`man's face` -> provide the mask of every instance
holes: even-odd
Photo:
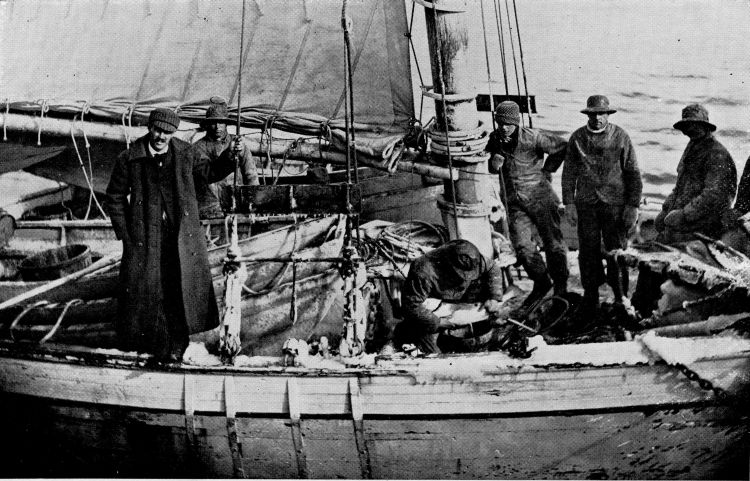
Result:
[[[691,139],[695,139],[700,138],[707,134],[709,130],[703,125],[699,123],[693,122],[688,122],[680,129],[684,135],[688,136]]]
[[[217,122],[210,122],[205,124],[206,134],[210,139],[215,140],[223,140],[227,133],[227,126],[225,123]]]
[[[506,141],[510,139],[513,133],[517,130],[517,126],[512,124],[498,123],[498,131],[500,132],[502,139]]]
[[[600,130],[606,127],[608,123],[608,119],[609,115],[608,113],[588,113],[588,126],[593,130]]]
[[[152,125],[148,127],[150,136],[149,141],[150,144],[154,150],[159,151],[163,150],[167,145],[169,141],[173,136],[174,132],[169,133],[165,131],[158,127]]]

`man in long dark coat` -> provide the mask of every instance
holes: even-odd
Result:
[[[218,162],[209,163],[198,154],[191,145],[173,137],[180,120],[176,113],[167,109],[155,109],[149,116],[148,134],[134,142],[129,149],[119,155],[108,186],[106,207],[116,235],[123,243],[123,255],[120,279],[123,289],[119,302],[118,336],[121,348],[151,353],[159,360],[171,362],[180,360],[189,342],[189,334],[208,330],[218,325],[218,313],[209,266],[205,237],[200,226],[193,176],[211,181],[227,176],[234,168],[231,156],[233,149],[228,149]]]

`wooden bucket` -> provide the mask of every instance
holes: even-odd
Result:
[[[26,258],[19,264],[19,270],[24,281],[40,281],[57,279],[78,271],[92,264],[90,247],[82,244],[72,244],[44,251]]]

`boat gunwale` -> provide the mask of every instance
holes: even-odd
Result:
[[[67,344],[47,343],[43,345],[0,339],[0,358],[32,360],[41,362],[62,363],[92,367],[103,367],[121,369],[140,369],[156,372],[195,374],[221,374],[244,375],[345,377],[362,374],[367,376],[414,375],[420,371],[424,374],[433,373],[439,377],[439,371],[433,370],[451,359],[487,359],[492,362],[493,354],[503,354],[496,360],[517,361],[517,365],[498,366],[493,369],[485,365],[477,365],[476,372],[486,376],[552,371],[563,372],[585,369],[596,370],[630,367],[669,365],[666,361],[652,357],[634,361],[599,363],[583,363],[576,361],[569,364],[554,362],[544,364],[510,358],[501,351],[474,353],[453,353],[427,358],[391,357],[375,356],[375,362],[386,363],[374,366],[348,366],[343,364],[338,368],[294,366],[282,366],[284,357],[262,356],[255,357],[278,365],[257,366],[239,365],[199,365],[186,363],[174,364],[151,364],[152,356],[148,354],[120,351],[116,349],[101,349]],[[697,359],[696,363],[728,361],[750,358],[750,352],[744,351]],[[620,341],[607,344],[630,344],[638,341]]]

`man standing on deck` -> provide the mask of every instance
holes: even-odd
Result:
[[[693,231],[718,239],[723,232],[722,219],[728,212],[736,193],[737,177],[736,167],[732,158],[727,149],[713,136],[716,126],[710,123],[707,110],[700,104],[691,104],[682,109],[682,119],[674,124],[674,128],[679,130],[690,139],[682,155],[677,169],[678,175],[675,187],[663,204],[661,213],[655,218],[655,227],[658,233],[657,240],[667,243],[686,241],[691,240]]]
[[[614,259],[607,258],[607,274],[605,278],[603,267],[602,241],[606,252],[626,247],[629,233],[635,228],[642,191],[642,182],[633,145],[625,130],[609,122],[607,118],[617,110],[610,108],[609,99],[602,95],[592,95],[587,100],[587,106],[582,112],[588,116],[588,123],[574,132],[569,141],[562,176],[562,192],[565,211],[572,223],[576,224],[579,241],[579,262],[581,281],[584,289],[583,310],[588,313],[594,313],[599,303],[599,287],[606,279],[614,291],[615,303],[621,303],[627,294],[628,274],[624,269],[619,269]]]
[[[189,334],[208,330],[218,325],[218,313],[209,266],[205,238],[199,222],[194,179],[209,181],[223,178],[234,169],[233,153],[242,149],[238,142],[212,163],[207,163],[189,143],[173,138],[180,121],[176,113],[168,109],[158,108],[150,113],[147,134],[136,141],[118,156],[106,193],[108,197],[105,206],[117,238],[124,242],[120,279],[122,285],[117,326],[118,341],[122,349],[152,353],[158,361],[171,362],[180,361],[189,341]]]
[[[205,131],[205,136],[194,143],[194,146],[203,157],[207,158],[210,163],[216,162],[219,157],[223,152],[227,151],[235,136],[227,132],[227,125],[230,120],[227,116],[228,112],[226,101],[220,97],[211,97],[211,103],[206,112],[206,117],[201,124]],[[200,218],[223,217],[225,209],[231,206],[231,199],[223,190],[223,186],[234,184],[234,175],[230,175],[211,184],[207,184],[202,178],[195,178],[195,185],[198,201]],[[258,176],[255,161],[247,145],[243,143],[236,174],[240,185],[258,185]]]
[[[551,175],[563,162],[567,143],[563,138],[543,131],[519,126],[521,119],[519,105],[510,100],[499,103],[494,114],[498,128],[491,134],[486,150],[492,154],[490,161],[490,172],[497,173],[502,171],[508,206],[510,235],[519,260],[534,284],[532,291],[522,304],[522,309],[528,309],[545,296],[554,284],[554,295],[565,295],[567,291],[568,268],[567,251],[560,225],[559,199],[551,187]],[[536,231],[542,239],[547,265],[539,252],[535,238]]]

